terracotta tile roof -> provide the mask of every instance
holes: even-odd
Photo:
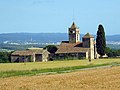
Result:
[[[95,37],[91,35],[88,33],[86,34],[81,38],[93,38]]]
[[[58,50],[57,50],[56,54],[61,53],[75,53],[84,52],[88,52],[90,50],[88,48],[84,48],[82,47],[82,43],[80,42],[78,43],[62,43],[58,46]]]
[[[18,56],[27,55],[25,56],[29,55],[33,55],[35,53],[33,51],[29,50],[20,50],[22,51],[19,50],[14,52],[13,51],[12,55],[20,55]]]
[[[28,49],[26,50],[18,50],[12,53],[12,55],[27,56],[29,55],[40,54],[44,54],[42,53],[48,50],[38,49]],[[49,55],[49,52],[48,53]]]

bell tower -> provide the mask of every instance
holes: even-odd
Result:
[[[89,59],[94,59],[96,57],[94,56],[95,54],[94,50],[95,52],[94,47],[94,37],[88,33],[85,35],[84,35],[82,39],[83,43],[83,48],[89,48]]]
[[[69,35],[68,34],[69,38],[69,43],[75,43],[80,42],[80,31],[78,27],[76,26],[74,22],[73,23],[69,29],[68,31]]]

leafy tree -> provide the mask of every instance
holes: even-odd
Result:
[[[49,45],[43,48],[46,49],[47,49],[48,52],[50,52],[49,60],[52,61],[53,61],[56,56],[55,57],[55,52],[56,52],[58,48],[54,45]]]
[[[106,53],[107,55],[112,51],[111,48],[107,47],[106,48]]]
[[[49,45],[47,46],[43,49],[47,49],[47,51],[51,53],[55,53],[56,52],[58,48],[54,45]]]
[[[10,57],[11,53],[9,52],[0,52],[0,63],[6,63],[10,62]]]
[[[105,36],[104,27],[100,24],[98,28],[96,42],[96,46],[98,54],[102,55],[101,56],[105,55],[106,51],[106,40]]]

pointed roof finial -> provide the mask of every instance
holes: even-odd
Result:
[[[73,21],[73,24],[71,26],[72,29],[78,28],[77,27],[76,25]]]

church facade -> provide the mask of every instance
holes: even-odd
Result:
[[[63,58],[66,56],[68,56],[74,58],[78,58],[78,59],[82,57],[86,59],[93,59],[97,58],[97,54],[95,44],[94,37],[88,33],[86,34],[82,37],[82,41],[80,41],[80,30],[76,25],[74,22],[73,23],[69,29],[68,30],[69,41],[62,41],[60,45],[59,44],[58,49],[56,53],[56,54],[58,57]]]

